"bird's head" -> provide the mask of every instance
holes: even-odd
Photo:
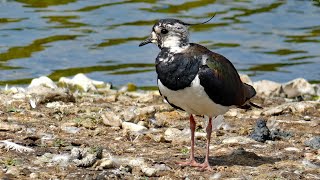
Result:
[[[161,19],[153,26],[152,31],[149,37],[145,40],[141,42],[139,46],[141,46],[145,45],[149,43],[153,43],[157,45],[160,49],[164,48],[168,48],[188,45],[189,41],[188,35],[189,37],[188,28],[188,24],[176,19]]]
[[[214,14],[210,19],[204,22],[195,24],[186,23],[180,20],[176,19],[162,19],[155,23],[152,29],[152,31],[149,37],[145,40],[140,43],[139,46],[142,46],[151,43],[157,44],[160,49],[165,48],[170,48],[181,47],[185,46],[189,44],[189,34],[188,27],[192,25],[204,24],[205,23],[209,22],[214,16]]]

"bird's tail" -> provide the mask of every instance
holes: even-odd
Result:
[[[245,103],[241,106],[238,108],[245,109],[251,109],[252,107],[256,108],[263,109],[262,107],[258,105],[251,102],[250,99],[256,95],[256,91],[255,90],[252,86],[245,83],[243,83],[244,87],[244,93],[245,99]]]

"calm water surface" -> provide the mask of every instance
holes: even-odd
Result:
[[[299,77],[314,81],[320,81],[320,0],[289,0],[285,1],[273,0],[234,0],[210,0],[194,1],[180,0],[174,1],[158,0],[137,1],[97,0],[0,0],[0,85],[11,84],[28,84],[33,78],[45,75],[56,81],[63,76],[72,76],[78,73],[84,73],[93,79],[111,82],[117,86],[132,82],[140,86],[147,87],[156,85],[156,74],[154,70],[154,60],[160,49],[153,45],[138,47],[139,42],[147,37],[155,20],[168,17],[178,18],[191,23],[204,21],[217,12],[217,16],[207,24],[191,27],[191,41],[202,44],[214,51],[222,54],[232,61],[240,73],[249,74],[253,80],[265,79],[283,82]]]

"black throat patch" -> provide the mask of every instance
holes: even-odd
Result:
[[[167,48],[163,48],[156,59],[156,71],[158,75],[158,77],[163,85],[172,90],[178,90],[183,89],[190,86],[192,81],[193,81],[197,74],[199,70],[200,62],[197,58],[190,57],[191,54],[178,53],[174,54],[170,53],[169,49]]]

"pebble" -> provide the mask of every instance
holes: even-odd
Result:
[[[211,177],[210,175],[209,180],[217,180],[221,178],[222,174],[220,172],[216,172],[218,173],[214,173]]]
[[[314,149],[320,149],[320,136],[315,136],[317,137],[314,137],[307,141],[305,141],[305,145],[310,147]]]
[[[169,142],[173,141],[174,139],[179,137],[182,136],[183,132],[182,134],[182,131],[176,128],[169,128],[165,131],[164,136],[165,140]]]
[[[141,170],[145,175],[149,177],[154,176],[156,175],[157,171],[155,168],[146,167],[142,167]]]
[[[103,158],[105,159],[101,159],[101,162],[98,168],[98,169],[102,169],[100,168],[105,169],[109,169],[115,167],[115,162],[111,159],[107,159]]]
[[[289,151],[300,152],[301,152],[301,150],[295,147],[288,147],[283,150]]]
[[[111,111],[107,111],[107,112],[101,115],[103,121],[103,125],[104,124],[108,126],[115,127],[121,127],[122,121],[120,117],[120,116],[115,113]]]
[[[306,121],[310,121],[311,119],[311,117],[309,116],[305,116],[302,118]]]
[[[122,123],[122,127],[124,130],[128,130],[134,132],[141,132],[146,130],[148,129],[144,126],[138,125],[134,123],[128,122],[124,122]]]
[[[72,134],[74,134],[80,131],[80,128],[72,126],[62,126],[61,129],[66,132]]]
[[[251,143],[256,142],[251,139],[246,137],[241,136],[237,136],[235,137],[231,137],[227,138],[222,141],[223,144],[234,144],[232,143],[243,144]]]
[[[32,179],[38,179],[39,178],[39,174],[37,173],[33,173],[35,172],[31,173],[30,173],[29,177]]]

